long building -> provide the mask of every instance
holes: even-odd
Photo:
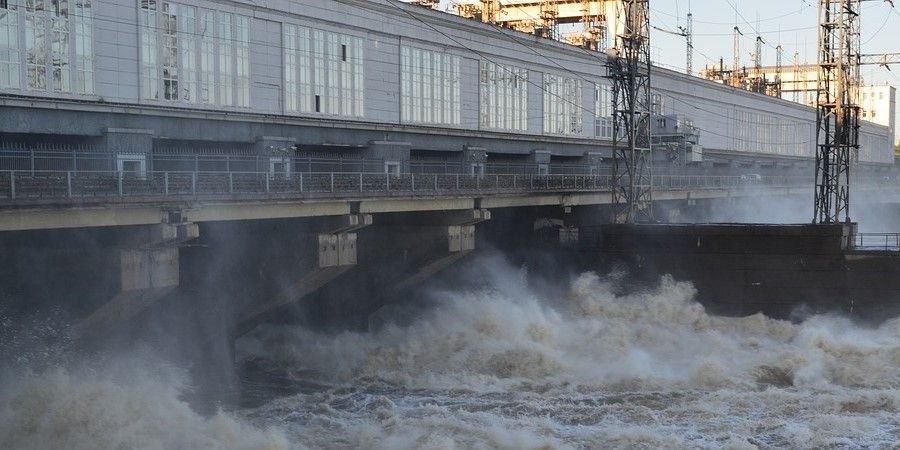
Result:
[[[367,158],[388,171],[411,171],[416,162],[454,161],[476,172],[487,164],[520,163],[542,174],[562,165],[605,166],[611,154],[612,102],[604,54],[393,0],[186,0],[175,2],[160,0],[0,0],[0,149],[48,148],[95,151],[114,153],[119,170],[147,171],[167,155],[217,154],[254,155],[268,171],[294,171],[283,159],[288,156]],[[657,67],[653,70],[654,133],[662,170],[737,171],[767,170],[804,174],[811,171],[815,145],[815,110],[806,106],[736,89]],[[859,165],[878,168],[894,162],[889,128],[865,122],[861,130]]]

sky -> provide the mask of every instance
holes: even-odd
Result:
[[[763,48],[763,65],[775,65],[776,48],[780,43],[784,49],[784,66],[792,65],[795,52],[799,52],[801,63],[816,63],[818,1],[813,0],[651,0],[651,24],[670,31],[685,25],[688,9],[693,13],[694,31],[694,66],[695,72],[707,64],[717,64],[719,57],[724,57],[727,65],[732,59],[732,29],[736,24],[744,34],[741,44],[742,62],[749,66],[755,38],[759,33],[766,44]],[[860,20],[862,53],[900,52],[900,10],[891,7],[887,1],[864,2]],[[652,58],[662,65],[683,69],[685,65],[685,38],[653,30],[651,36]],[[900,66],[892,72],[878,66],[864,66],[861,72],[866,83],[886,83],[900,86]]]

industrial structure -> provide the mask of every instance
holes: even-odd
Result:
[[[54,149],[68,155],[72,168],[87,167],[88,152],[111,154],[116,166],[140,174],[171,166],[171,161],[245,161],[244,165],[227,167],[287,174],[310,168],[290,161],[323,159],[366,160],[380,172],[404,173],[448,167],[468,173],[500,171],[611,173],[615,108],[607,54],[392,0],[305,0],[263,7],[246,1],[224,10],[215,0],[192,4],[156,0],[128,6],[112,0],[81,2],[69,10],[30,9],[17,0],[4,3],[3,33],[18,36],[32,28],[68,20],[67,39],[60,41],[60,33],[46,33],[43,40],[3,40],[9,59],[0,62],[0,149]],[[649,119],[656,162],[655,173],[799,175],[811,174],[815,153],[815,109],[771,97],[738,90],[654,66]],[[887,170],[893,161],[889,128],[862,122],[859,161],[863,170]]]
[[[737,87],[752,90],[762,87],[762,93],[775,96],[780,93],[781,98],[814,107],[817,101],[819,66],[815,64],[800,64],[796,55],[793,66],[781,69],[777,66],[763,66],[757,69],[753,68],[743,69],[739,74]],[[896,132],[896,88],[887,84],[857,86],[860,105],[860,120],[890,127],[895,144],[900,143],[900,136]],[[730,84],[732,80],[729,69],[722,70],[720,65],[714,68],[708,67],[700,71],[701,77],[724,84]]]
[[[467,18],[436,11],[432,0],[410,4],[394,0],[176,1],[73,0],[69,8],[7,0],[0,8],[0,109],[0,241],[16,263],[0,267],[0,279],[11,280],[10,298],[27,307],[70,297],[86,300],[66,303],[79,317],[74,338],[84,340],[108,327],[127,328],[175,293],[188,292],[206,311],[226,314],[229,340],[302,298],[317,297],[309,306],[324,316],[354,312],[365,320],[379,307],[475,250],[477,235],[493,245],[533,249],[538,232],[547,230],[554,252],[591,242],[581,231],[614,218],[626,229],[655,233],[659,226],[630,226],[654,218],[706,221],[749,208],[736,202],[806,197],[816,185],[818,221],[846,219],[851,147],[860,184],[875,201],[891,202],[897,184],[881,182],[894,170],[890,127],[854,120],[855,104],[846,87],[854,65],[845,63],[849,53],[822,53],[818,109],[653,66],[649,57],[649,0],[602,2],[472,2]],[[655,248],[713,255],[693,268],[722,285],[739,286],[738,311],[743,315],[744,298],[795,304],[781,290],[796,277],[821,281],[820,267],[839,283],[817,288],[854,287],[872,280],[858,274],[877,273],[882,288],[897,289],[891,269],[866,272],[844,264],[857,236],[855,225],[830,225],[810,234],[796,226],[759,227],[764,232],[687,230]],[[551,39],[566,20],[584,25],[590,45],[573,46]],[[768,270],[786,240],[807,253],[786,261],[790,270]],[[767,240],[765,257],[744,263]],[[28,282],[52,280],[61,293]],[[507,5],[528,16],[503,15]],[[757,280],[766,271],[784,276]],[[631,239],[643,245],[664,241]]]
[[[574,45],[596,51],[605,51],[608,47],[611,30],[614,30],[617,10],[622,8],[617,0],[458,0],[450,5],[460,16],[551,39],[562,39]],[[577,29],[563,33],[560,28],[564,25],[577,25]]]

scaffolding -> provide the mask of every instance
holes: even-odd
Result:
[[[571,44],[597,51],[605,51],[608,47],[608,36],[616,0],[457,0],[450,5],[458,15],[550,39],[561,39]],[[568,24],[580,25],[580,29],[565,33],[561,32],[560,26]]]

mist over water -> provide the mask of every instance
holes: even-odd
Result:
[[[837,316],[815,316],[799,324],[757,316],[730,318],[709,316],[695,300],[692,285],[663,278],[658,285],[636,292],[627,290],[622,275],[585,273],[554,283],[539,283],[522,268],[513,267],[496,255],[467,262],[466,283],[452,282],[432,288],[425,296],[392,308],[382,318],[399,318],[369,332],[326,333],[295,325],[263,325],[238,341],[238,355],[244,367],[254,367],[240,387],[248,400],[240,407],[209,415],[199,414],[181,397],[193,384],[182,370],[145,355],[118,356],[82,366],[45,367],[31,373],[21,369],[0,379],[0,448],[381,448],[386,449],[521,448],[864,448],[897,446],[900,436],[900,318],[869,329]]]

